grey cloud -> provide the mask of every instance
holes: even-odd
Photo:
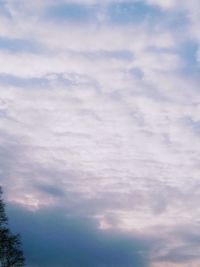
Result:
[[[161,226],[154,229],[148,228],[141,234],[119,231],[121,230],[109,230],[103,231],[98,228],[98,221],[89,217],[77,215],[71,216],[66,209],[59,207],[52,209],[43,209],[33,212],[31,212],[18,206],[9,204],[8,208],[8,212],[12,229],[22,234],[23,244],[28,266],[32,267],[39,266],[71,266],[78,267],[83,265],[87,267],[104,266],[108,267],[112,266],[123,267],[121,266],[147,267],[154,263],[181,264],[191,263],[199,259],[199,241],[200,239],[198,234],[199,228],[192,225],[180,225],[169,228]]]
[[[58,208],[53,210],[52,209],[40,210],[33,213],[15,206],[9,206],[9,213],[11,225],[14,230],[21,233],[28,266],[70,266],[79,267],[83,266],[87,267],[104,266],[116,266],[120,267],[124,266],[145,267],[149,266],[148,261],[150,243],[146,240],[142,237],[131,235],[123,232],[105,231],[99,230],[97,222],[95,220],[78,217],[69,217],[65,211]]]
[[[192,251],[190,246],[179,246],[178,248],[174,248],[172,249],[163,256],[159,257],[157,260],[157,261],[162,262],[180,263],[178,264],[184,263],[184,264],[195,260],[198,259],[199,259],[199,251],[195,253],[196,252]]]
[[[154,252],[153,251],[154,256],[152,257],[154,262],[160,262],[161,265],[163,262],[180,264],[180,266],[191,263],[195,262],[199,262],[200,258],[199,254],[200,250],[200,237],[199,233],[200,229],[199,226],[191,223],[186,225],[177,225],[173,227],[165,228],[157,228],[157,234],[160,238],[160,240],[158,239],[155,247],[153,248]],[[185,266],[190,266],[189,264]]]
[[[38,189],[44,193],[46,193],[56,197],[61,197],[65,196],[65,194],[64,190],[63,190],[57,186],[56,185],[42,184],[37,184],[36,187]]]

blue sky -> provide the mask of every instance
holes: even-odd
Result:
[[[200,52],[199,13],[200,3],[196,0],[131,0],[127,1],[115,0],[57,0],[37,0],[33,1],[17,0],[0,0],[0,183],[4,188],[12,230],[21,233],[28,267],[60,266],[79,267],[84,261],[84,267],[114,266],[157,267],[191,267],[200,265],[199,240],[199,197],[200,115],[199,72]]]

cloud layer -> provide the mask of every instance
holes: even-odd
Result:
[[[141,256],[144,266],[196,266],[200,262],[198,247],[199,218],[200,211],[198,207],[200,175],[199,165],[200,147],[199,136],[200,126],[199,61],[199,47],[200,41],[198,11],[200,5],[197,0],[187,1],[133,0],[125,1],[98,1],[94,0],[76,1],[65,0],[53,1],[43,1],[37,0],[32,3],[22,0],[0,1],[0,89],[0,181],[5,189],[7,201],[24,209],[25,223],[30,226],[34,216],[40,225],[40,219],[50,220],[48,233],[37,233],[41,238],[41,247],[46,236],[52,232],[55,211],[63,212],[77,222],[78,226],[72,229],[72,237],[77,238],[76,229],[80,228],[80,239],[85,230],[81,218],[86,218],[90,222],[96,221],[96,226],[90,230],[89,236],[102,235],[102,247],[86,266],[94,266],[94,263],[107,266],[116,266],[112,254],[102,256],[108,245],[118,255],[120,239],[124,237],[127,244],[127,266],[139,259],[137,253],[140,248],[135,240],[135,235],[141,234],[142,244],[151,240],[151,247],[146,247],[148,259]],[[29,261],[39,266],[51,254],[47,251],[45,255]],[[89,250],[97,241],[96,237],[86,246],[84,255],[89,259]],[[30,249],[28,228],[24,227],[24,241]],[[68,219],[64,224],[64,218],[60,215],[63,222],[62,231],[68,233]],[[61,232],[56,237],[52,236],[52,242],[60,242]],[[119,231],[119,236],[111,237],[113,231]],[[130,240],[120,234],[126,235],[127,230],[131,236]],[[124,251],[120,257],[122,266],[125,256]],[[99,257],[106,257],[106,262],[98,261]],[[10,216],[17,217],[14,208]],[[79,267],[79,262],[67,263]],[[49,252],[55,247],[50,245]],[[113,237],[117,239],[114,245]]]

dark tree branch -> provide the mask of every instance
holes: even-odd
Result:
[[[18,235],[13,235],[8,227],[8,221],[5,210],[5,205],[2,198],[2,190],[0,186],[0,267],[23,267],[24,265],[24,258],[23,253],[20,247],[21,245],[20,236]]]

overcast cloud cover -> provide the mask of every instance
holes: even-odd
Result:
[[[21,233],[28,267],[112,267],[167,267],[195,267],[200,265],[200,209],[199,205],[200,193],[200,74],[200,0],[33,0],[0,0],[0,183],[4,187],[5,197],[8,203],[10,221],[14,230]]]

